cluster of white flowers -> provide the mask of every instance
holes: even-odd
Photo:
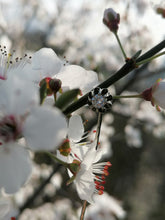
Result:
[[[105,180],[109,173],[108,169],[111,165],[110,161],[106,162],[101,161],[102,157],[105,153],[105,149],[101,148],[99,142],[99,136],[101,129],[101,122],[102,114],[110,109],[113,102],[113,98],[109,93],[107,88],[97,88],[98,82],[97,74],[93,71],[87,70],[77,65],[71,65],[60,59],[52,49],[48,48],[43,48],[36,52],[30,58],[26,55],[22,58],[14,58],[13,54],[7,53],[5,48],[0,47],[0,151],[0,193],[5,194],[15,194],[28,180],[31,176],[33,165],[30,152],[40,151],[46,153],[67,168],[70,178],[66,184],[74,183],[80,199],[92,203],[96,200],[98,195],[103,195]],[[84,95],[88,93],[88,103],[98,114],[98,123],[94,138],[89,140],[87,133],[84,132],[84,128],[82,120],[80,116],[75,114],[67,116],[63,114],[66,107],[75,100],[79,98],[79,95]],[[130,96],[126,97],[133,98],[138,97],[151,102],[160,112],[160,107],[165,108],[164,94],[165,88],[165,80],[158,82],[150,88],[138,95]],[[97,217],[102,214],[98,208],[105,209],[105,218],[108,219],[110,214],[114,220],[112,213],[116,213],[117,218],[125,218],[125,213],[117,203],[106,194],[97,206]],[[126,61],[129,61],[120,43],[117,33],[120,16],[112,9],[106,9],[104,15],[104,23],[116,36]],[[140,138],[139,131],[128,124],[125,128],[125,130],[129,145],[139,147],[143,144],[135,140]],[[4,218],[9,215],[10,205],[9,201],[2,198],[0,201],[0,218]],[[108,138],[114,131],[108,130],[109,123],[104,123],[113,119],[104,116],[103,139],[106,146],[109,141]],[[102,207],[105,200],[115,205],[108,211],[108,206]],[[89,208],[90,212],[88,218],[92,219],[96,219],[92,209]],[[68,94],[75,92],[71,100]],[[10,214],[10,219],[15,220],[14,216]],[[119,105],[117,105],[118,109],[121,110]]]
[[[104,189],[105,178],[108,174],[108,168],[111,164],[109,162],[103,163],[97,163],[100,159],[102,154],[100,149],[96,149],[96,138],[91,142],[87,142],[79,143],[84,132],[84,128],[82,122],[81,117],[77,115],[71,117],[68,125],[67,119],[60,109],[52,105],[48,104],[40,105],[40,82],[45,80],[47,88],[51,90],[49,80],[59,80],[60,83],[58,88],[55,92],[59,98],[61,88],[61,93],[75,88],[79,88],[82,95],[89,91],[98,84],[97,74],[92,71],[88,71],[77,65],[66,65],[60,60],[52,49],[48,48],[43,48],[38,51],[29,59],[26,54],[22,59],[16,58],[14,61],[12,54],[8,54],[3,48],[1,54],[0,79],[1,77],[0,86],[0,172],[1,176],[0,181],[0,190],[6,193],[11,194],[15,193],[26,183],[30,176],[32,171],[32,163],[29,152],[32,151],[50,151],[55,152],[57,148],[67,142],[69,137],[69,153],[67,157],[62,156],[60,149],[57,152],[57,158],[61,159],[61,162],[68,162],[68,170],[72,173],[78,194],[82,200],[86,200],[91,203],[94,193],[102,194]],[[77,164],[77,168],[75,172],[73,170],[73,164]],[[54,101],[52,93],[51,94],[52,102]]]

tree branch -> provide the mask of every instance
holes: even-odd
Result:
[[[136,63],[151,57],[157,53],[164,48],[165,48],[165,40],[159,43],[159,44],[152,48],[144,54],[135,60],[134,56],[125,64],[113,75],[111,76],[106,80],[99,85],[97,86],[101,88],[106,88],[110,86],[125,76],[134,69],[137,68]],[[88,93],[82,97],[75,102],[68,106],[63,112],[66,115],[70,114],[86,104],[87,102],[88,97]]]

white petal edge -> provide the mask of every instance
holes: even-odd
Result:
[[[35,53],[32,58],[32,68],[36,70],[39,69],[40,69],[43,75],[42,76],[42,77],[51,76],[58,73],[62,67],[62,62],[58,57],[54,51],[50,48],[42,48]]]
[[[88,71],[81,67],[82,66],[74,65],[70,65],[65,67],[61,70],[61,71],[56,77],[62,81],[62,87],[69,87],[70,89],[79,88],[82,92],[84,94],[88,92],[94,87],[98,84],[98,78],[96,72],[92,71]]]

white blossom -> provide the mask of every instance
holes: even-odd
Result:
[[[97,162],[101,159],[102,153],[100,149],[96,150],[96,141],[94,141],[90,144],[82,145],[77,148],[75,156],[75,160],[76,160],[80,163],[78,172],[75,175],[75,177],[74,181],[79,197],[83,200],[87,200],[89,203],[93,203],[93,197],[94,193],[96,193],[100,195],[103,194],[105,180],[105,176],[109,175],[107,168],[112,165],[108,162]]]
[[[119,201],[114,198],[107,193],[105,191],[104,193],[100,198],[98,195],[94,195],[94,199],[95,203],[91,205],[88,206],[86,212],[86,217],[87,219],[96,220],[101,220],[99,219],[105,220],[109,220],[122,219],[126,217],[126,213],[123,209]]]
[[[4,188],[7,193],[15,193],[27,180],[30,175],[32,167],[31,162],[28,151],[22,145],[18,143],[20,137],[24,137],[26,141],[28,147],[33,150],[52,150],[56,148],[62,141],[65,136],[66,136],[67,126],[65,118],[62,114],[59,109],[42,106],[38,106],[39,99],[38,94],[38,90],[33,83],[23,80],[14,75],[13,76],[9,76],[7,80],[3,81],[0,87],[0,157],[0,171],[1,175],[0,182],[0,188]]]
[[[50,77],[54,78],[59,79],[62,81],[62,87],[64,91],[68,90],[69,89],[79,88],[83,94],[87,93],[89,91],[95,86],[98,84],[98,78],[96,72],[92,71],[88,71],[84,69],[84,68],[77,65],[63,65],[63,64],[62,60],[60,60],[54,51],[50,48],[43,48],[33,54],[30,64],[29,62],[27,63],[22,74],[18,73],[20,75],[26,79],[38,83],[45,77]]]

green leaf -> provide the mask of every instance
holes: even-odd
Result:
[[[143,50],[140,50],[136,52],[132,57],[132,58],[136,60],[140,55],[142,51]]]
[[[47,86],[46,81],[41,84],[43,85],[40,85],[40,91],[39,89],[40,93],[40,104],[42,104],[44,100],[47,96]]]
[[[57,100],[55,104],[55,106],[61,109],[62,111],[66,109],[65,108],[75,100],[80,93],[80,89],[73,89],[68,91],[67,91],[62,94]]]

